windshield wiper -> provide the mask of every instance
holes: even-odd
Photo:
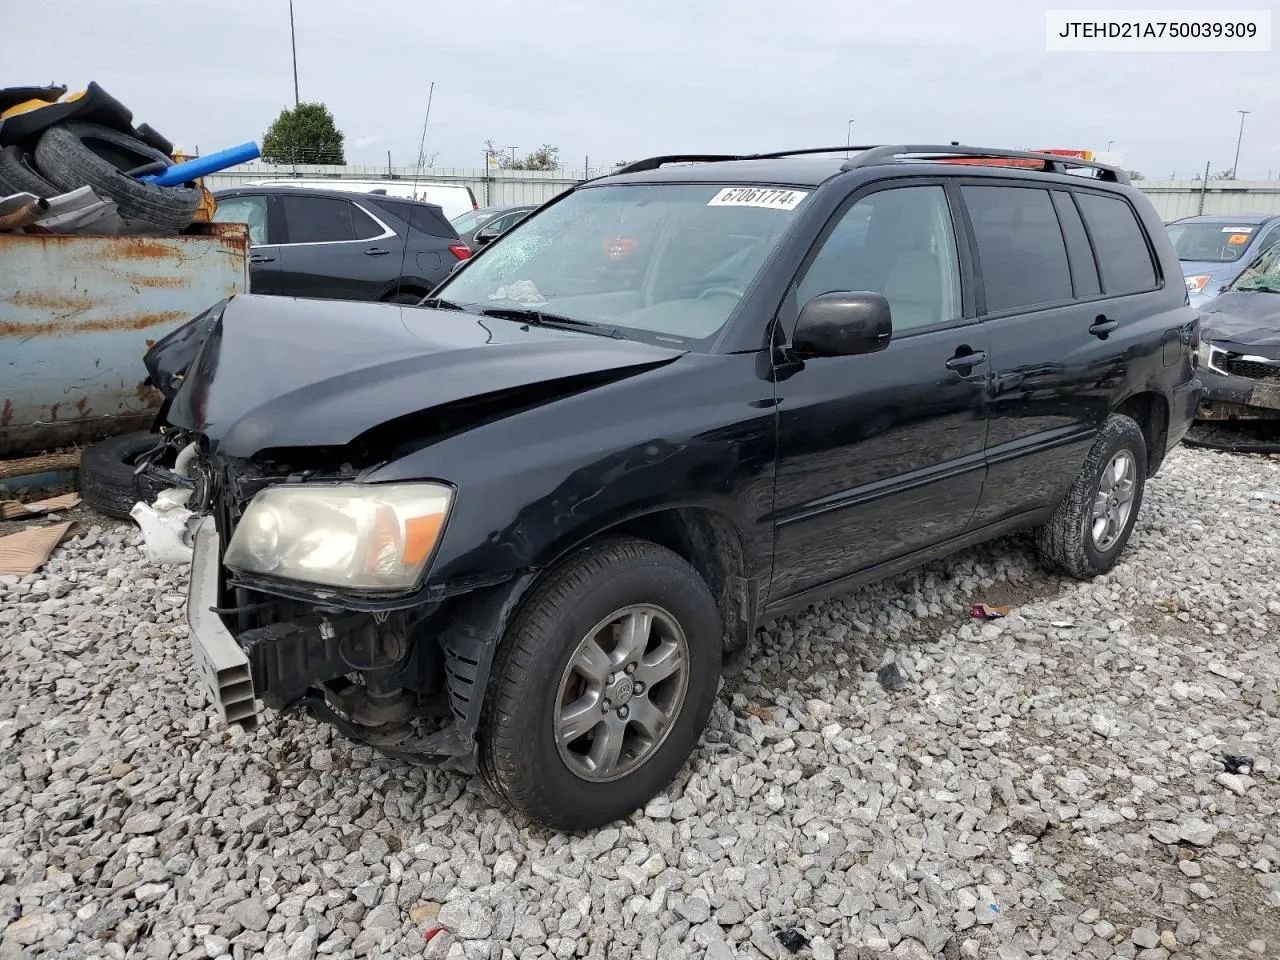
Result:
[[[1241,285],[1235,289],[1242,291],[1252,291],[1272,293],[1280,293],[1280,287],[1265,283],[1256,283],[1258,284]]]
[[[480,311],[483,315],[524,322],[531,325],[571,330],[618,339],[628,339],[617,328],[569,317],[548,313],[531,308],[507,307],[488,307]]]

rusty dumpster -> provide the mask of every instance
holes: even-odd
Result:
[[[221,298],[248,291],[248,232],[244,224],[195,223],[182,235],[151,237],[0,233],[0,459],[14,458],[148,426],[159,404],[159,392],[143,384],[147,373],[141,361],[148,346]]]

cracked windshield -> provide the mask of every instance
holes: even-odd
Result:
[[[438,292],[445,300],[471,309],[523,308],[573,320],[602,325],[654,339],[681,342],[704,340],[719,332],[807,195],[803,190],[699,184],[666,184],[588,188],[575,193],[521,224]]]
[[[1243,272],[1235,286],[1235,290],[1246,291],[1252,290],[1273,293],[1280,293],[1280,244],[1277,244]]]

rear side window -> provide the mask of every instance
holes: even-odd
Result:
[[[1078,193],[1077,199],[1092,238],[1101,272],[1105,293],[1112,296],[1148,291],[1157,287],[1157,275],[1145,237],[1134,212],[1127,202],[1118,198],[1089,193]]]
[[[1098,272],[1091,246],[1081,218],[1069,194],[1064,191],[1053,191],[1053,199],[1068,249],[1075,296],[1081,298],[1099,295],[1101,291]]]
[[[962,186],[962,192],[974,228],[986,297],[987,311],[995,312],[1072,300],[1071,276],[1062,232],[1048,190],[1037,188],[990,186]]]
[[[405,201],[386,204],[387,209],[403,223],[408,224],[419,233],[441,239],[456,240],[463,228],[455,228],[444,215],[440,208],[433,204]]]
[[[357,205],[352,205],[351,211],[353,238],[357,240],[365,240],[374,238],[384,233],[383,228]]]
[[[351,211],[353,206],[347,201],[322,197],[286,196],[282,198],[289,243],[308,243],[349,241],[354,239]]]

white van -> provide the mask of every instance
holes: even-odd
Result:
[[[369,193],[379,192],[388,196],[412,199],[439,205],[447,220],[479,208],[472,189],[465,185],[405,179],[362,180],[339,178],[309,177],[296,179],[276,178],[266,179],[252,182],[246,185],[256,186],[265,185],[303,187]]]

